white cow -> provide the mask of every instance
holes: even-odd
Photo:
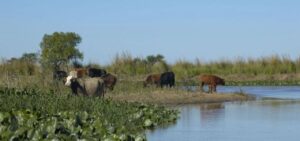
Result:
[[[104,82],[100,77],[88,78],[90,77],[82,78],[78,78],[71,75],[69,75],[66,79],[65,85],[70,87],[72,89],[72,93],[76,95],[94,96],[99,96],[104,97],[104,88],[105,90]]]

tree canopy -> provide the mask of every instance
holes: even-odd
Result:
[[[38,54],[36,53],[24,53],[20,59],[23,61],[30,63],[31,63],[35,64],[38,60]]]
[[[151,64],[153,65],[154,64],[157,62],[164,62],[163,58],[164,60],[164,56],[160,54],[155,55],[157,56],[153,55],[150,55],[146,57],[146,61]]]
[[[54,33],[50,35],[46,34],[44,36],[41,43],[40,42],[41,54],[41,63],[45,66],[51,67],[52,69],[56,70],[60,69],[62,65],[64,65],[68,64],[71,60],[76,61],[78,60],[76,59],[83,59],[83,54],[76,47],[81,41],[81,37],[77,34],[73,32],[65,32],[67,33],[61,32],[54,32]]]

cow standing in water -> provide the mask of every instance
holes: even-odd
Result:
[[[143,86],[146,87],[149,85],[156,85],[156,87],[160,86],[160,80],[161,74],[150,74],[150,76],[149,74],[143,83]]]
[[[161,74],[160,79],[160,85],[162,89],[164,86],[170,87],[174,87],[175,85],[175,74],[171,71],[169,72],[165,72]]]
[[[217,85],[225,85],[225,83],[224,79],[221,78],[217,76],[213,75],[201,75],[199,78],[200,82],[201,80],[200,84],[200,88],[202,92],[203,91],[203,87],[205,84],[208,85],[209,89],[209,93],[216,92],[216,89]]]

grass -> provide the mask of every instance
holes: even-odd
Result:
[[[239,57],[233,60],[224,59],[216,61],[206,62],[197,59],[194,61],[179,60],[172,64],[168,64],[164,59],[154,62],[146,59],[142,57],[134,57],[130,54],[125,52],[126,53],[118,54],[113,58],[112,63],[104,66],[99,64],[94,64],[94,66],[101,66],[107,70],[107,71],[117,75],[120,78],[125,79],[140,78],[142,75],[143,79],[147,74],[154,73],[160,73],[167,70],[173,70],[176,75],[176,80],[181,81],[189,80],[195,76],[202,74],[214,74],[219,75],[227,79],[230,79],[232,75],[240,75],[247,76],[248,80],[254,77],[258,80],[264,79],[260,76],[265,76],[270,77],[267,79],[271,79],[271,76],[291,74],[296,74],[296,77],[288,78],[294,80],[299,80],[300,78],[299,74],[300,66],[300,56],[296,59],[292,59],[286,55],[278,56],[280,55],[275,55],[257,58],[245,58]],[[0,71],[4,73],[0,75],[34,75],[38,74],[42,71],[46,71],[40,67],[40,64],[25,61],[21,59],[16,59],[13,61],[2,61],[0,67]],[[69,66],[64,66],[64,70],[68,70]]]
[[[248,59],[239,57],[234,60],[222,60],[205,63],[198,59],[194,62],[182,60],[177,61],[172,67],[172,68],[178,76],[178,80],[183,80],[187,78],[193,77],[193,76],[205,73],[212,74],[217,74],[225,77],[232,74],[237,75],[244,75],[248,76],[255,75],[253,76],[261,75],[265,75],[269,76],[279,74],[292,74],[299,73],[300,67],[300,58],[293,60],[288,56],[271,55],[273,56],[262,57],[254,59],[249,57]]]
[[[177,82],[184,83],[190,83],[194,81],[197,81],[195,77],[202,74],[212,74],[219,75],[227,81],[235,82],[248,81],[267,81],[271,80],[282,81],[293,81],[300,80],[300,57],[296,59],[292,59],[288,56],[284,56],[275,55],[257,58],[245,58],[239,57],[234,60],[227,60],[225,59],[217,61],[208,62],[204,62],[199,59],[193,61],[179,60],[172,64],[168,64],[164,59],[157,62],[147,61],[147,58],[139,57],[134,57],[130,54],[125,52],[126,53],[118,54],[113,58],[112,63],[105,66],[98,64],[94,64],[94,66],[101,66],[111,73],[115,74],[119,80],[130,81],[142,81],[148,74],[155,73],[160,73],[171,69],[175,73]],[[35,82],[37,80],[42,83],[37,84],[46,86],[50,85],[45,83],[44,79],[51,79],[51,71],[46,69],[41,68],[40,64],[35,63],[35,64],[29,62],[16,60],[14,61],[3,61],[0,65],[0,70],[3,74],[0,74],[0,80],[8,85],[11,82],[16,82],[15,80],[11,81],[11,79],[20,79],[21,83],[26,83],[27,80],[31,80],[28,77],[24,79],[20,76],[33,76]],[[64,69],[69,70],[71,66],[65,66]]]
[[[167,89],[159,90],[161,89],[151,90],[151,92],[145,93],[144,94],[138,93],[119,94],[113,95],[109,95],[110,98],[117,101],[123,101],[136,102],[138,101],[144,103],[148,103],[162,105],[171,105],[190,104],[211,103],[220,102],[235,101],[239,101],[254,100],[255,98],[247,94],[235,93],[228,94],[216,93],[211,94],[198,92],[191,92],[182,90],[174,89]]]

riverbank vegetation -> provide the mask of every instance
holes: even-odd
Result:
[[[163,55],[150,55],[144,58],[140,57],[134,57],[128,53],[122,53],[116,55],[111,64],[102,65],[100,64],[83,64],[76,62],[70,65],[61,65],[60,69],[67,71],[71,70],[74,67],[90,67],[103,68],[117,76],[120,81],[143,81],[148,74],[155,73],[159,73],[170,70],[174,71],[176,78],[176,83],[180,85],[198,85],[197,75],[206,74],[214,74],[226,79],[226,85],[300,85],[300,58],[294,60],[287,56],[283,56],[275,55],[267,57],[255,58],[257,59],[249,58],[248,59],[242,58],[238,58],[235,60],[222,60],[211,62],[202,62],[198,58],[194,62],[182,60],[177,61],[173,64],[168,64]],[[28,76],[39,77],[39,79],[43,79],[43,77],[48,77],[51,79],[52,69],[43,68],[39,63],[38,55],[33,53],[25,53],[21,58],[14,58],[7,60],[2,60],[0,66],[0,72],[1,70],[0,78],[2,80],[6,77],[16,77],[16,79],[21,77]]]
[[[40,54],[36,53],[24,53],[21,57],[2,59],[0,63],[0,80],[4,77],[37,76],[42,79],[50,75],[53,71],[62,70],[69,71],[75,67],[91,67],[102,68],[114,74],[118,77],[118,80],[133,81],[142,81],[148,74],[155,73],[160,73],[172,70],[175,74],[177,84],[183,83],[183,85],[197,83],[197,76],[204,74],[212,74],[217,75],[225,79],[231,85],[248,84],[253,81],[253,84],[265,84],[263,83],[256,83],[260,81],[286,81],[290,84],[298,84],[298,82],[292,83],[290,81],[300,81],[300,57],[291,59],[288,55],[275,55],[256,58],[248,58],[238,57],[232,60],[226,59],[222,59],[215,61],[206,62],[200,59],[195,58],[195,61],[189,61],[182,59],[177,60],[175,63],[169,63],[162,54],[153,55],[149,55],[145,57],[139,57],[133,56],[128,52],[117,53],[109,64],[98,64],[94,63],[84,64],[80,62],[84,59],[84,55],[77,47],[80,43],[82,39],[77,33],[71,32],[55,32],[53,33],[44,35],[40,44]],[[238,83],[246,81],[248,83]]]
[[[62,94],[62,95],[57,94],[53,91],[48,91],[37,89],[0,88],[0,140],[45,140],[49,139],[66,140],[76,140],[80,139],[91,140],[126,140],[145,140],[145,136],[144,131],[147,129],[152,129],[158,126],[161,126],[175,122],[178,117],[178,110],[168,109],[161,106],[131,102],[131,103],[123,101],[113,101],[109,99],[104,100],[100,98],[90,97],[71,96]]]

